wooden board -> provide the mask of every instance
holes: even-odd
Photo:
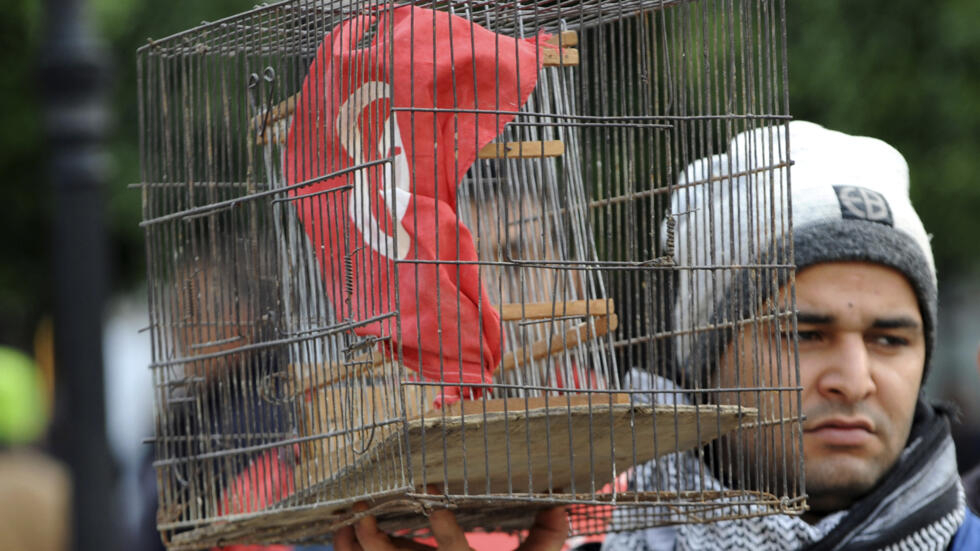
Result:
[[[304,485],[309,498],[316,502],[318,494],[339,495],[338,487],[358,487],[361,480],[403,479],[417,488],[435,484],[449,494],[495,494],[560,492],[577,493],[601,487],[636,462],[644,462],[665,454],[694,448],[757,418],[757,410],[735,406],[651,405],[630,404],[628,393],[600,394],[590,396],[518,398],[464,401],[440,410],[430,410],[417,415],[403,426],[397,425],[373,433],[369,450],[360,437],[354,444],[350,438],[314,441],[310,449],[326,450],[343,461],[331,461],[331,465],[345,465],[316,478],[324,482]],[[407,469],[397,477],[383,470],[391,468],[393,457]],[[315,471],[324,473],[324,465],[317,465]],[[347,449],[357,445],[357,453]]]
[[[337,436],[317,438],[306,441],[301,445],[303,460],[297,468],[297,485],[302,488],[331,477],[340,467],[355,464],[365,448],[387,436],[402,431],[402,424],[397,422],[370,427],[388,421],[400,419],[402,410],[402,401],[396,399],[397,390],[382,384],[343,384],[322,386],[309,393],[301,408],[299,432],[304,435],[341,434]],[[425,409],[429,408],[437,396],[437,388],[414,385],[404,385],[404,406],[407,418],[419,417]]]
[[[547,501],[557,497],[552,495],[540,495],[494,500],[492,496],[486,499],[454,498],[448,501],[440,495],[407,494],[390,499],[373,500],[369,509],[357,515],[348,509],[327,513],[323,507],[271,511],[260,516],[217,523],[175,536],[168,548],[172,551],[186,551],[209,548],[238,543],[260,544],[329,542],[332,534],[340,528],[351,524],[364,515],[376,515],[380,529],[388,533],[411,533],[424,532],[428,526],[427,512],[439,508],[451,509],[461,527],[468,532],[486,523],[488,518],[495,519],[496,531],[515,531],[528,529],[538,511],[547,507]],[[643,503],[661,507],[666,513],[660,524],[676,524],[679,516],[694,524],[718,513],[719,501],[739,504],[740,518],[779,514],[799,515],[805,512],[805,504],[798,500],[786,500],[765,492],[731,490],[723,492],[708,491],[668,492],[624,492],[613,494],[556,496],[577,501],[592,500],[630,504]],[[750,511],[746,506],[749,502],[754,506]],[[606,511],[593,511],[602,515]]]
[[[409,422],[406,435],[411,458],[412,480],[416,486],[435,484],[450,494],[483,493],[495,494],[560,492],[574,494],[600,488],[638,461],[645,462],[659,455],[693,448],[756,418],[756,411],[734,406],[662,406],[630,405],[628,395],[618,394],[610,405],[609,395],[596,394],[590,404],[587,396],[559,397],[529,399],[526,408],[524,399],[488,400],[486,414],[482,401],[467,402],[461,411],[430,412]],[[364,465],[364,472],[370,472],[372,466]]]
[[[339,496],[353,488],[362,493],[381,492],[386,484],[398,480],[417,488],[436,484],[442,492],[458,495],[561,493],[576,494],[600,488],[629,467],[675,451],[691,449],[756,420],[757,410],[735,406],[651,405],[630,404],[628,393],[596,394],[589,400],[588,396],[537,398],[519,398],[466,401],[444,410],[430,410],[406,422],[403,430],[375,434],[370,449],[356,453],[338,452],[351,460],[328,476],[320,476],[311,484],[299,484],[297,495],[286,501],[291,505],[311,505],[327,496]],[[316,470],[323,474],[322,464]]]
[[[467,531],[491,524],[498,528],[526,528],[536,511],[553,502],[600,499],[598,492],[616,474],[665,454],[694,448],[757,419],[757,410],[735,406],[646,405],[630,404],[628,395],[621,393],[586,396],[541,398],[471,401],[441,410],[429,411],[407,422],[407,432],[398,431],[376,439],[370,452],[360,455],[364,460],[275,505],[273,509],[215,523],[173,536],[171,549],[194,549],[236,542],[284,542],[325,536],[359,518],[349,511],[353,501],[367,499],[384,530],[415,529],[425,525],[424,511],[431,506],[452,506]],[[362,488],[366,481],[392,478],[380,470],[390,468],[392,463],[376,460],[402,449],[406,441],[410,452],[399,463],[407,468],[402,474],[418,489],[426,482],[454,496],[447,503],[442,495],[422,496],[410,487],[376,489],[371,496],[350,495],[326,501],[326,496],[339,496],[345,488]],[[683,498],[692,502],[692,512],[700,502],[718,498],[697,493]],[[676,494],[648,492],[636,499],[648,502]]]

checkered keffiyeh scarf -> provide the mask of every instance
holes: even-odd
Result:
[[[920,399],[908,444],[896,464],[877,487],[848,509],[831,514],[812,525],[795,516],[777,515],[694,524],[685,524],[609,534],[603,545],[604,550],[623,551],[746,549],[755,551],[784,550],[828,551],[833,550],[942,550],[947,548],[965,516],[964,492],[958,475],[954,447],[946,416]],[[722,489],[721,482],[712,478],[701,480],[697,456],[692,453],[680,453],[665,457],[637,468],[631,482],[637,490],[655,489],[658,481],[670,481],[681,486],[680,490],[696,489],[715,490]],[[616,529],[615,513],[611,528]],[[737,505],[743,512],[748,505]]]

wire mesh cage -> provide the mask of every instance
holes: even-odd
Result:
[[[328,541],[333,530],[373,513],[384,528],[406,535],[425,533],[427,509],[450,506],[466,530],[526,530],[536,509],[567,504],[572,536],[803,510],[799,384],[793,338],[792,249],[772,238],[788,228],[786,154],[779,146],[789,116],[781,0],[458,2],[391,3],[294,0],[269,5],[150,43],[138,51],[143,195],[155,390],[159,527],[171,549],[235,543]],[[753,263],[736,262],[732,247],[749,247]],[[723,363],[722,376],[690,367]],[[700,304],[712,305],[709,318],[688,314]],[[359,500],[371,504],[366,514],[352,511]]]

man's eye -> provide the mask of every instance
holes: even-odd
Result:
[[[819,331],[799,330],[795,333],[798,337],[799,342],[813,342],[818,341],[823,337]],[[792,339],[794,335],[794,331],[787,331],[783,333],[783,338],[787,340]]]
[[[880,334],[878,335],[871,335],[870,340],[876,345],[888,347],[894,347],[905,346],[909,344],[909,340],[903,337],[892,335]]]

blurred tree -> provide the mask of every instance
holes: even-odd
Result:
[[[0,202],[4,207],[0,220],[0,320],[0,343],[11,344],[23,350],[30,350],[34,325],[42,312],[49,310],[51,282],[47,250],[50,240],[48,217],[51,210],[51,192],[44,167],[43,131],[34,62],[40,38],[38,2],[27,0],[6,1],[0,21],[0,105],[2,112],[0,127],[0,174],[4,175],[0,189]]]
[[[256,2],[239,0],[210,0],[203,2],[192,0],[157,2],[150,0],[94,0],[92,4],[105,42],[111,45],[116,71],[112,102],[115,113],[115,127],[110,143],[114,165],[108,197],[108,210],[113,246],[117,287],[129,288],[145,279],[145,261],[143,249],[143,232],[138,226],[142,214],[140,193],[127,186],[139,181],[138,102],[136,90],[136,50],[150,38],[158,39],[195,26],[204,21],[211,21],[239,13],[251,8]]]
[[[40,318],[51,310],[50,243],[51,190],[48,181],[41,106],[38,100],[37,60],[44,4],[36,0],[4,0],[0,25],[0,101],[3,113],[0,124],[0,174],[4,174],[0,192],[0,204],[6,205],[0,224],[0,342],[31,350],[33,334]],[[220,18],[249,9],[255,2],[239,0],[176,0],[162,3],[149,0],[89,0],[92,17],[112,58],[113,73],[112,100],[114,125],[110,139],[111,172],[106,197],[113,287],[116,291],[137,285],[145,276],[142,246],[140,194],[127,186],[139,180],[135,50],[150,37],[160,38],[208,20]]]

